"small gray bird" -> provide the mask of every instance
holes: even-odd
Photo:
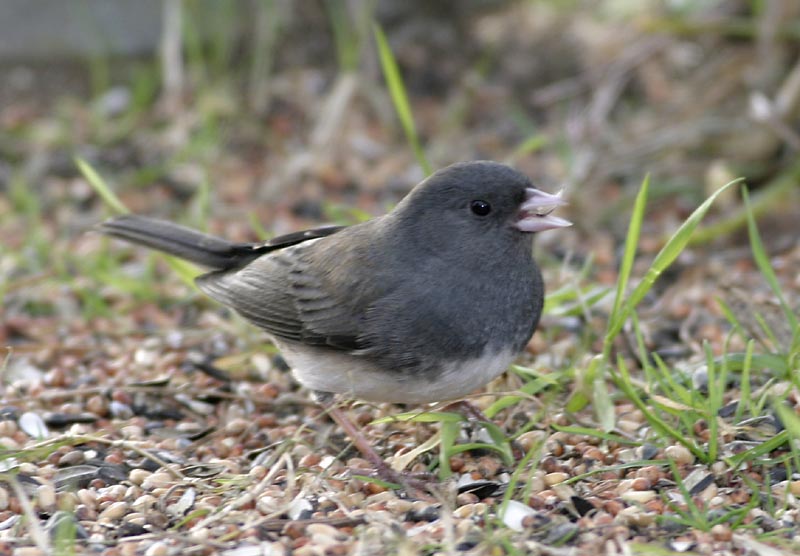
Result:
[[[568,221],[550,214],[564,199],[533,188],[528,178],[512,168],[491,161],[459,163],[438,171],[415,187],[390,213],[350,227],[331,226],[294,233],[258,243],[233,243],[167,222],[131,215],[116,217],[98,227],[104,233],[174,255],[213,270],[197,278],[198,288],[267,332],[283,354],[299,383],[316,392],[380,402],[421,403],[458,399],[474,391],[502,373],[530,340],[541,314],[544,292],[542,277],[532,257],[532,233],[571,225]]]

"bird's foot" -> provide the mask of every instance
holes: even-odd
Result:
[[[409,496],[420,498],[429,498],[428,494],[438,483],[434,475],[427,473],[414,473],[398,471],[394,469],[381,457],[354,423],[347,416],[342,410],[334,405],[328,405],[326,409],[329,417],[341,427],[364,458],[372,465],[373,470],[369,475],[384,482],[399,486],[404,489]],[[364,470],[351,470],[357,473]]]

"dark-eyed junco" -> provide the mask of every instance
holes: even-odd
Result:
[[[564,202],[561,197],[534,189],[528,178],[510,167],[489,161],[458,163],[439,171],[416,186],[389,214],[349,227],[330,226],[291,234],[260,243],[233,243],[167,222],[131,215],[116,217],[99,226],[104,233],[165,252],[212,269],[197,279],[199,289],[266,331],[283,354],[298,381],[313,391],[379,402],[423,403],[456,399],[469,394],[502,373],[529,341],[541,314],[544,292],[542,277],[532,257],[532,233],[571,224],[549,213]]]

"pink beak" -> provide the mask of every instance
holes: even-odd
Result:
[[[562,190],[555,194],[548,193],[532,188],[526,188],[526,200],[521,204],[519,218],[514,225],[522,232],[538,232],[550,229],[572,226],[571,222],[565,219],[550,214],[559,206],[565,205],[566,201],[562,197]]]

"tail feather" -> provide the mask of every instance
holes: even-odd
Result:
[[[105,234],[160,251],[214,270],[223,270],[241,266],[248,263],[263,253],[260,244],[234,243],[212,236],[166,221],[135,215],[124,215],[109,220],[99,225],[98,230]]]

